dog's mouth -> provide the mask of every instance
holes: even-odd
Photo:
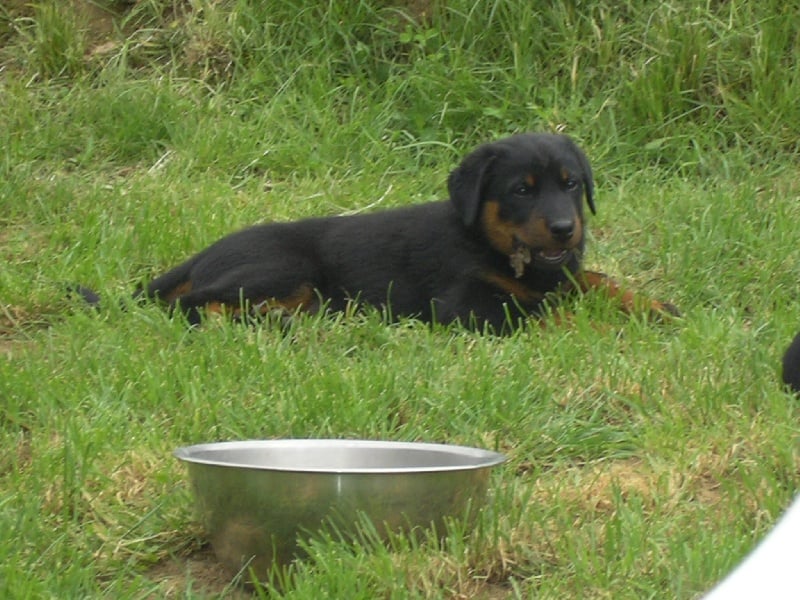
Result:
[[[509,263],[514,272],[516,278],[520,278],[524,273],[526,265],[533,263],[539,266],[554,268],[560,267],[569,260],[573,253],[573,249],[563,248],[532,248],[518,239],[514,239],[514,251],[509,256]]]
[[[555,266],[563,264],[567,260],[571,253],[570,249],[542,249],[535,252],[533,256],[536,262]]]

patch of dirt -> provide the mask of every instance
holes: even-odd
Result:
[[[30,5],[30,0],[5,0],[3,9],[4,8],[10,16],[16,16],[30,14],[32,8]]]
[[[12,340],[4,339],[0,336],[0,356],[4,356],[9,357],[11,356],[15,348],[15,344]]]
[[[27,334],[34,330],[50,326],[43,313],[36,314],[30,310],[17,306],[0,304],[0,358],[12,358],[14,354],[18,354],[31,344],[31,337]]]
[[[20,324],[30,320],[31,317],[24,308],[17,306],[1,304],[0,307],[0,336],[5,335],[10,335],[17,330]]]
[[[678,503],[693,500],[710,506],[718,503],[722,497],[718,480],[719,468],[710,468],[706,465],[696,471],[657,471],[638,458],[613,461],[606,461],[569,470],[556,480],[540,479],[537,483],[537,497],[542,500],[557,494],[559,498],[588,511],[610,513],[615,510],[616,495],[624,499],[630,496],[638,497],[648,504],[661,503]]]
[[[152,598],[185,598],[189,591],[234,600],[241,600],[253,598],[253,594],[242,587],[233,583],[232,579],[216,558],[210,547],[206,547],[186,557],[176,557],[163,560],[151,568],[146,574],[149,579],[159,584],[158,595]]]
[[[243,586],[236,584],[217,560],[209,545],[185,557],[175,557],[164,560],[152,567],[146,574],[147,578],[159,585],[158,593],[151,598],[185,598],[189,592],[233,600],[250,600],[257,597],[256,593]],[[507,585],[485,582],[474,582],[466,587],[461,594],[456,594],[453,599],[488,600],[505,600],[513,596],[513,590]]]
[[[537,490],[536,495],[540,500],[549,499],[554,493],[562,500],[588,511],[610,512],[614,510],[614,497],[616,491],[624,498],[632,494],[638,495],[646,499],[652,497],[656,488],[656,476],[638,460],[631,459],[602,463],[571,469],[553,481],[548,477],[537,481]]]
[[[597,467],[595,471],[589,475],[588,480],[581,490],[584,497],[584,501],[594,505],[593,508],[603,511],[614,511],[613,498],[616,489],[624,499],[630,495],[634,495],[650,499],[656,491],[656,479],[651,470],[645,468],[642,462],[638,460],[624,460]]]
[[[462,596],[466,599],[469,598],[472,600],[505,600],[513,596],[513,590],[508,586],[489,583],[484,583],[471,590],[469,596]]]
[[[20,333],[21,329],[21,324],[30,319],[30,315],[22,308],[9,305],[0,304],[0,357],[11,358],[13,354],[21,349],[24,341]]]
[[[26,469],[30,464],[32,459],[31,440],[30,432],[27,427],[16,422],[3,420],[5,426],[7,423],[19,429],[16,443],[13,448],[9,448],[10,452],[5,452],[0,458],[0,476]]]

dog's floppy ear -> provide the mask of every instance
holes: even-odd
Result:
[[[586,198],[587,203],[593,215],[596,214],[596,210],[594,202],[594,184],[592,170],[587,157],[577,144],[569,138],[567,138],[574,154],[578,160],[580,166],[583,173],[583,181]]]
[[[465,157],[459,166],[452,171],[448,179],[448,188],[450,199],[462,217],[464,224],[468,227],[472,227],[477,220],[484,190],[490,167],[496,156],[497,150],[495,146],[491,144],[481,146]]]

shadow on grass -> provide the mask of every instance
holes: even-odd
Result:
[[[212,597],[223,597],[235,600],[254,597],[252,593],[232,583],[232,578],[217,560],[210,546],[206,545],[186,556],[174,556],[163,559],[150,568],[145,574],[148,579],[159,584],[165,597],[180,597],[185,595],[188,590]]]

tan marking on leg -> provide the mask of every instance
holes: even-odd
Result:
[[[602,273],[587,271],[583,271],[576,276],[576,280],[582,292],[594,290],[600,290],[611,298],[619,302],[623,311],[628,314],[639,312],[647,312],[654,316],[662,317],[666,315],[680,316],[680,313],[673,305],[636,294],[630,290],[622,287],[618,282]]]
[[[309,284],[301,284],[294,293],[284,298],[276,298],[272,297],[264,299],[259,302],[253,303],[253,310],[256,314],[265,315],[270,312],[278,310],[286,312],[307,311],[311,311],[316,301],[316,295],[313,287]]]
[[[178,298],[190,292],[192,288],[192,283],[191,279],[181,283],[170,290],[167,294],[159,298],[168,303],[172,303]]]
[[[532,303],[543,300],[545,295],[537,291],[532,290],[516,279],[494,272],[490,272],[483,275],[483,280],[489,283],[523,303]]]
[[[211,313],[216,314],[222,314],[226,312],[226,305],[220,302],[210,302],[205,304],[204,308],[205,312],[211,314]]]

